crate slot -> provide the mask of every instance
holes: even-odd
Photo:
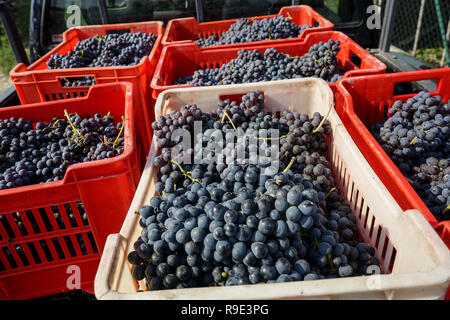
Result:
[[[389,260],[389,265],[388,269],[391,273],[393,270],[394,266],[397,253],[397,251],[394,246],[393,249],[391,257]]]
[[[28,220],[31,227],[34,233],[37,234],[42,233],[43,230],[44,232],[44,229],[39,228],[39,226],[32,212],[28,210],[26,212],[25,210],[25,215]]]
[[[40,257],[40,255],[37,250],[33,242],[27,242],[26,244],[30,253],[33,258],[34,262],[34,264],[38,264],[42,263],[42,261]]]
[[[71,227],[75,228],[76,227],[78,226],[77,223],[75,216],[71,208],[70,204],[64,204],[64,213],[67,217],[70,223]]]
[[[57,255],[59,259],[64,259],[69,256],[67,249],[62,247],[58,239],[56,238],[51,238],[52,243]]]
[[[63,248],[67,248],[68,251],[70,256],[73,257],[77,256],[76,255],[75,249],[73,244],[69,236],[63,236],[64,241],[65,245],[66,246],[62,246]],[[65,252],[67,251],[65,250],[64,250]]]
[[[27,229],[30,230],[31,228],[31,226],[28,226],[28,228],[26,228],[24,222],[21,218],[18,212],[17,211],[13,217],[15,222],[16,223],[19,230],[22,236],[26,236],[29,234],[27,230]]]
[[[46,240],[39,240],[39,244],[41,249],[42,249],[45,256],[48,262],[50,262],[54,260],[54,259],[51,253],[48,245],[47,244]]]
[[[54,229],[50,220],[46,213],[45,208],[38,208],[38,212],[45,226],[46,231],[49,232],[54,230]]]
[[[82,254],[83,255],[87,255],[88,253],[86,245],[81,234],[78,234],[77,233],[76,238],[77,241]]]
[[[2,214],[4,215],[0,215],[0,220],[1,224],[3,227],[3,232],[7,234],[8,239],[12,239],[16,237],[15,232],[14,234],[13,229],[7,217],[8,217],[8,214]],[[17,232],[18,235],[21,232]],[[17,230],[17,225],[16,228]]]
[[[94,239],[92,232],[88,232],[88,234],[87,232],[88,238],[94,253],[98,253],[98,248]]]
[[[28,246],[17,245],[15,248],[18,253],[20,258],[25,267],[26,266],[30,265],[30,260],[28,259],[32,257],[31,253],[27,247]]]
[[[17,268],[18,266],[11,252],[7,247],[3,247],[2,249],[6,257],[11,269]]]
[[[361,65],[362,61],[360,57],[353,53],[351,53],[351,57],[350,59],[359,70],[361,67]]]

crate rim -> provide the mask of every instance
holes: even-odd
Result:
[[[50,72],[59,74],[60,73],[75,72],[73,73],[83,72],[88,73],[98,69],[106,71],[114,71],[115,69],[124,70],[131,70],[141,68],[146,63],[150,61],[150,58],[154,56],[158,49],[164,32],[163,27],[163,21],[151,21],[147,22],[141,22],[101,25],[83,26],[73,27],[63,32],[63,41],[27,67],[24,63],[17,64],[9,73],[10,77],[25,76],[35,73],[40,74],[44,74],[50,71]],[[47,63],[51,55],[58,53],[68,40],[74,37],[76,33],[88,29],[95,29],[100,31],[111,30],[115,30],[132,26],[155,25],[158,31],[156,35],[157,38],[151,51],[148,56],[143,56],[138,64],[129,66],[118,66],[96,67],[73,68],[69,69],[51,69],[33,70],[43,63]],[[13,82],[18,81],[23,82],[18,79],[13,79]],[[87,86],[81,86],[76,88],[82,88]]]

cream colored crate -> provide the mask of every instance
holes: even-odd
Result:
[[[127,260],[127,255],[133,248],[133,244],[140,235],[139,216],[136,212],[153,197],[157,170],[151,165],[156,152],[153,146],[134,198],[119,234],[112,234],[108,238],[95,279],[95,294],[98,299],[301,299],[443,299],[449,285],[450,273],[450,252],[429,224],[418,211],[403,212],[357,148],[334,109],[328,117],[333,133],[328,139],[329,150],[328,157],[338,189],[351,206],[356,217],[361,239],[375,247],[377,257],[381,264],[382,274],[378,275],[308,281],[223,287],[212,287],[147,291],[143,281],[139,284],[131,278],[131,267]],[[260,90],[264,92],[266,112],[277,113],[286,108],[311,115],[315,112],[325,115],[333,103],[333,94],[326,82],[318,79],[301,79],[295,80],[211,87],[177,89],[165,91],[159,96],[155,108],[156,116],[165,114],[186,104],[196,104],[204,111],[212,111],[220,97],[229,96]]]

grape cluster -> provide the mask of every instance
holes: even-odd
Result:
[[[293,57],[283,53],[279,53],[275,48],[267,48],[263,55],[257,49],[251,50],[243,49],[238,52],[238,57],[232,60],[218,68],[196,70],[192,76],[178,79],[174,84],[192,84],[195,86],[210,86],[269,81],[291,79],[309,77],[321,78],[329,82],[335,82],[342,78],[345,71],[339,64],[337,57],[340,50],[340,42],[331,39],[326,43],[321,42],[312,46],[304,56],[300,57]]]
[[[76,68],[99,67],[124,66],[137,65],[143,57],[149,55],[155,43],[157,36],[151,33],[144,33],[140,32],[134,33],[129,32],[120,34],[113,33],[103,36],[97,35],[78,42],[75,46],[73,51],[69,51],[66,55],[57,54],[51,55],[47,63],[48,69],[67,69]],[[86,79],[76,80],[75,81],[63,80],[62,84],[65,86],[87,86],[95,84],[93,77],[86,77]]]
[[[187,118],[194,117],[202,121],[202,137],[196,136],[194,147],[187,151],[195,160],[193,165],[164,155],[175,145],[160,140],[161,154],[155,160],[158,180],[155,185],[156,195],[139,209],[141,233],[128,256],[128,261],[133,265],[132,274],[136,281],[144,280],[148,288],[153,290],[209,286],[222,286],[324,279],[371,274],[380,268],[374,248],[358,240],[358,228],[350,207],[335,189],[328,162],[325,157],[327,150],[325,139],[332,132],[328,122],[318,113],[312,117],[294,112],[284,112],[278,117],[264,112],[264,95],[259,91],[246,93],[239,103],[230,99],[219,101],[216,109],[211,112],[202,112],[196,105],[185,105],[181,110],[159,118],[153,128],[162,134],[180,126],[192,131],[192,126],[187,123]],[[259,130],[280,130],[279,137],[272,141],[264,137],[262,153],[252,162],[252,145],[242,141],[232,148],[226,147],[219,153],[216,147],[226,141],[232,132],[237,142],[245,133],[252,135]],[[274,153],[278,153],[278,169],[267,159]],[[277,140],[279,140],[287,161],[280,156]],[[233,154],[240,147],[244,158]],[[235,157],[235,162],[226,161],[228,156]],[[200,150],[204,157],[195,159]],[[170,133],[163,137],[169,141]]]
[[[425,91],[420,93],[404,102],[397,100],[389,110],[391,117],[381,124],[373,124],[369,129],[377,140],[408,180],[438,221],[450,219],[448,208],[450,201],[450,169],[449,165],[450,157],[450,110],[448,104],[443,102],[440,96],[433,96]]]
[[[212,35],[205,39],[201,37],[194,42],[200,47],[226,45],[230,44],[279,39],[294,38],[300,36],[303,30],[313,27],[310,25],[302,25],[298,26],[292,22],[290,17],[277,16],[279,17],[267,18],[257,20],[246,18],[241,18],[231,25],[227,31],[221,33],[220,37]]]
[[[92,117],[88,116],[84,118],[79,115],[66,113],[66,118],[53,118],[51,122],[37,122],[34,127],[33,122],[20,118],[0,119],[0,135],[1,139],[0,152],[0,190],[5,189],[40,183],[56,181],[63,179],[67,168],[71,164],[103,159],[111,158],[122,153],[124,149],[123,122],[114,123],[114,118],[109,115],[103,116],[97,113]]]

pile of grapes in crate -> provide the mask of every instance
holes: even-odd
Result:
[[[234,23],[230,27],[227,31],[221,33],[220,39],[217,35],[212,35],[207,38],[200,37],[194,42],[200,47],[215,46],[249,42],[293,38],[299,37],[303,30],[314,27],[310,25],[302,25],[298,26],[291,21],[292,17],[277,16],[279,17],[267,18],[259,20],[244,18],[240,18]]]
[[[438,221],[450,220],[450,134],[450,112],[448,103],[444,103],[441,97],[425,92],[420,92],[419,94],[409,99],[405,103],[397,100],[389,110],[390,117],[383,123],[370,125],[370,131],[386,152],[411,184]]]
[[[308,52],[301,57],[280,53],[274,48],[267,48],[263,55],[257,50],[243,49],[238,52],[238,57],[232,60],[218,68],[206,69],[202,69],[195,71],[193,75],[177,79],[176,84],[191,84],[195,86],[209,86],[235,84],[303,78],[308,77],[320,78],[332,83],[337,81],[343,77],[345,70],[340,64],[337,58],[340,50],[340,41],[335,41],[331,38],[327,43],[321,42],[310,47]]]
[[[152,125],[155,140],[160,152],[153,162],[156,171],[155,196],[139,210],[141,233],[128,256],[128,261],[133,265],[132,274],[136,281],[144,280],[147,288],[153,290],[213,286],[224,286],[325,279],[372,274],[380,270],[374,247],[359,241],[356,220],[350,207],[336,189],[327,157],[327,137],[332,133],[328,119],[317,112],[311,116],[285,110],[278,116],[264,113],[264,95],[259,91],[246,93],[238,103],[229,99],[219,101],[216,110],[204,113],[197,105],[186,105],[159,118]],[[190,138],[193,147],[177,148],[182,141]],[[259,143],[246,142],[251,137]]]
[[[54,118],[49,122],[33,122],[23,118],[0,119],[0,135],[1,139],[0,156],[0,190],[47,182],[62,180],[68,167],[72,164],[111,158],[123,153],[124,149],[123,121],[115,123],[114,117],[107,115],[101,115],[97,113],[92,117],[88,116],[84,118],[77,114],[70,114],[65,111],[65,118]]]
[[[97,35],[81,41],[77,43],[73,51],[69,51],[66,55],[56,54],[52,55],[47,63],[48,69],[67,69],[78,68],[101,67],[124,66],[138,65],[142,58],[149,55],[156,41],[157,36],[151,33],[148,34],[140,32],[134,33],[128,32],[120,34],[113,33],[103,36]],[[77,86],[88,86],[96,84],[94,77],[79,77],[71,79],[62,79],[62,83],[64,87]]]

